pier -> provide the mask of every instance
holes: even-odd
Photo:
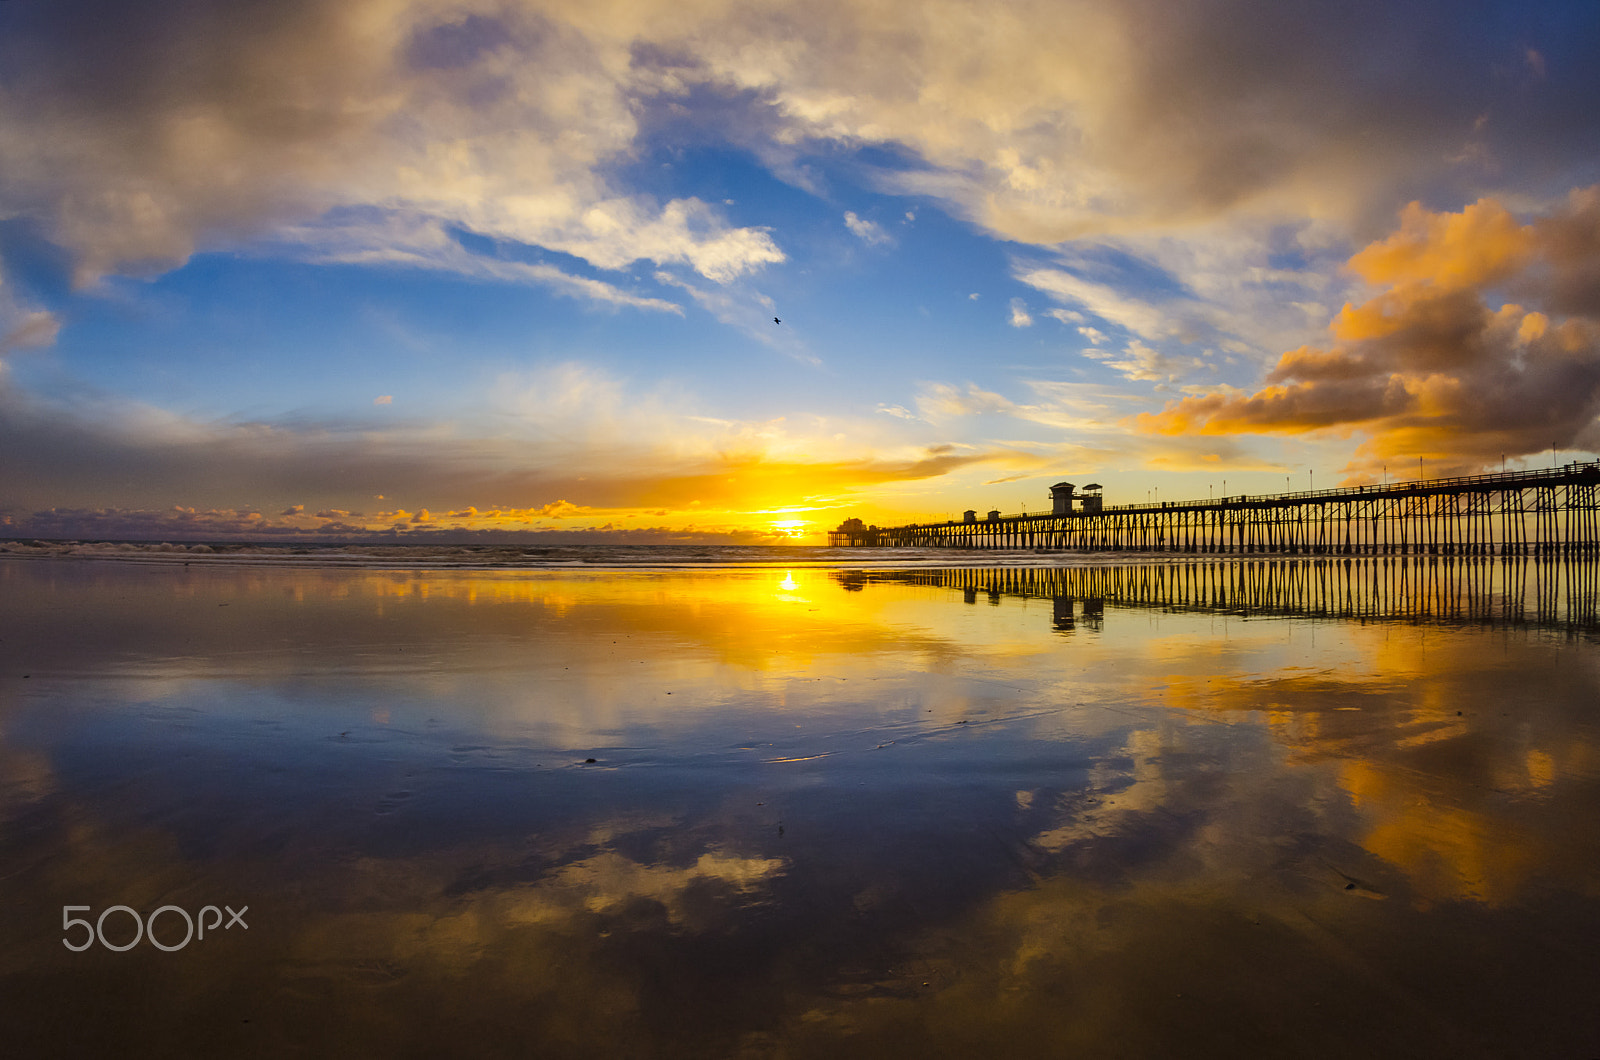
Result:
[[[1097,494],[1073,496],[1074,487],[1065,482],[1052,489],[1055,510],[1048,514],[966,513],[965,520],[881,528],[850,520],[828,536],[832,547],[894,547],[1091,552],[1121,551],[1214,554],[1400,555],[1600,555],[1600,461],[1552,468],[1267,495],[1237,495],[1217,499],[1105,505]]]

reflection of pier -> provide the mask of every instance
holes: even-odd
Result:
[[[832,546],[944,547],[974,549],[1036,549],[1054,551],[1139,551],[1242,554],[1269,553],[1332,555],[1584,555],[1600,553],[1600,461],[1551,469],[1284,494],[1112,506],[1095,503],[1077,510],[1045,515],[1004,515],[994,511],[984,520],[878,528],[849,522],[829,536]]]
[[[877,583],[924,585],[960,591],[969,605],[983,598],[996,605],[1004,595],[1052,600],[1056,629],[1097,628],[1107,605],[1232,614],[1418,621],[1494,626],[1533,625],[1567,629],[1600,629],[1600,563],[1549,558],[1377,558],[1166,562],[1085,568],[968,568],[898,571],[838,571],[832,576],[849,590]]]

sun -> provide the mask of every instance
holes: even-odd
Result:
[[[774,520],[769,524],[772,529],[786,538],[793,539],[799,539],[805,537],[805,529],[809,524],[807,520],[788,519],[790,520]]]

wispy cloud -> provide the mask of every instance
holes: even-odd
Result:
[[[879,225],[874,222],[858,217],[853,211],[846,211],[844,215],[844,223],[850,232],[869,245],[879,246],[892,242],[892,237]]]
[[[1155,306],[1109,285],[1093,282],[1058,268],[1020,266],[1015,275],[1018,280],[1076,308],[1124,329],[1148,341],[1157,341],[1178,335],[1183,331],[1182,323]]]
[[[313,224],[282,228],[269,247],[317,263],[432,269],[501,282],[538,285],[562,295],[618,308],[630,308],[682,314],[682,307],[665,299],[625,291],[606,281],[573,274],[547,263],[510,260],[468,250],[439,219],[407,213],[366,210],[340,213]]]
[[[720,322],[735,328],[756,341],[808,366],[819,367],[824,362],[807,348],[792,320],[783,325],[775,322],[776,305],[770,297],[743,284],[709,288],[680,278],[663,270],[654,274],[657,283],[687,292],[694,302]]]
[[[1083,350],[1083,355],[1117,371],[1128,380],[1163,383],[1172,383],[1193,373],[1207,369],[1210,365],[1203,358],[1165,353],[1135,339],[1120,353],[1096,347]]]

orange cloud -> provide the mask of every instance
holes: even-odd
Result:
[[[1171,403],[1161,412],[1135,418],[1141,430],[1166,435],[1263,433],[1358,432],[1367,436],[1346,471],[1352,482],[1373,478],[1380,464],[1423,457],[1440,473],[1468,471],[1552,447],[1600,449],[1600,186],[1574,191],[1560,208],[1522,225],[1498,201],[1482,200],[1456,213],[1433,213],[1414,203],[1402,212],[1399,231],[1352,256],[1348,267],[1368,282],[1384,288],[1361,305],[1346,305],[1330,324],[1332,345],[1287,351],[1254,394],[1225,388]],[[1509,293],[1527,304],[1496,303]]]
[[[1347,266],[1370,284],[1394,287],[1425,285],[1441,290],[1474,288],[1503,279],[1525,265],[1538,240],[1532,227],[1519,225],[1512,214],[1496,200],[1483,199],[1456,214],[1432,213],[1414,201],[1401,211],[1401,228],[1387,239],[1372,244],[1351,258]]]
[[[563,499],[558,499],[539,508],[509,513],[514,517],[531,518],[541,517],[560,518],[570,515],[579,515],[592,512],[592,508],[574,504]]]

